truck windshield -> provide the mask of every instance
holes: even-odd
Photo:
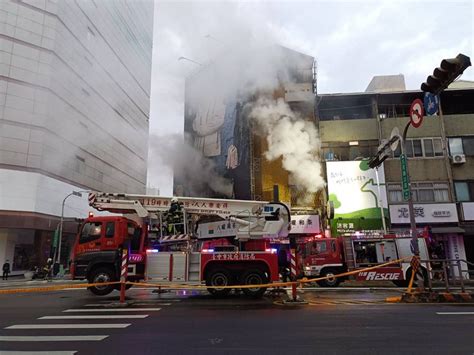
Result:
[[[80,235],[79,243],[86,243],[95,240],[99,239],[101,236],[101,229],[102,223],[100,222],[90,222],[84,224]]]
[[[130,246],[132,251],[139,251],[140,247],[141,235],[141,229],[137,226],[131,223],[128,223],[127,228],[128,233],[128,237],[130,241]]]

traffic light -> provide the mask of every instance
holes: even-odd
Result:
[[[469,57],[462,54],[458,54],[456,58],[447,59],[443,59],[441,62],[440,67],[438,67],[434,70],[433,75],[428,76],[426,82],[421,84],[421,90],[425,92],[429,92],[436,95],[438,94],[446,88],[459,76],[460,76],[467,67],[471,66],[471,62]]]

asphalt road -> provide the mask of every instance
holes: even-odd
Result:
[[[21,351],[41,351],[52,354],[166,354],[417,354],[474,354],[474,305],[436,305],[388,304],[384,302],[385,297],[397,294],[397,290],[306,291],[301,295],[309,304],[296,307],[281,305],[282,295],[276,295],[260,300],[251,300],[237,294],[226,299],[214,299],[206,295],[174,293],[159,295],[148,290],[128,290],[128,307],[117,307],[118,294],[108,297],[94,297],[84,290],[31,294],[0,295],[0,354],[11,354]]]

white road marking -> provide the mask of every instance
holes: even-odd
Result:
[[[169,306],[172,304],[170,303],[163,303],[155,302],[153,303],[136,303],[132,305],[137,306],[147,306],[154,305],[165,306]]]
[[[97,323],[93,324],[28,324],[12,325],[3,329],[104,329],[109,328],[107,329],[118,328],[126,328],[132,324],[130,323],[122,323],[124,324],[116,323],[110,323],[102,324]]]
[[[436,314],[441,315],[474,315],[474,312],[436,312]]]
[[[72,355],[78,352],[76,351],[1,351],[0,349],[0,355]]]
[[[88,309],[68,309],[63,311],[63,313],[67,313],[86,312],[132,312],[136,311],[139,312],[158,311],[162,309],[160,308],[92,308]]]
[[[73,316],[45,316],[38,318],[39,320],[56,319],[142,319],[148,317],[148,315],[77,315]]]
[[[154,305],[165,306],[169,306],[172,304],[170,303],[162,303],[158,301],[154,302],[146,303],[135,303],[131,305],[134,306],[147,306]],[[98,304],[87,304],[83,306],[85,307],[104,307],[109,306],[110,308],[110,305],[97,303]]]
[[[13,342],[17,341],[18,342],[47,342],[70,341],[100,341],[108,337],[108,335],[87,335],[85,336],[0,336],[0,341]]]

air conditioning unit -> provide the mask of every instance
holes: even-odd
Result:
[[[452,156],[452,160],[453,164],[461,164],[466,162],[466,158],[464,154],[456,154]]]

